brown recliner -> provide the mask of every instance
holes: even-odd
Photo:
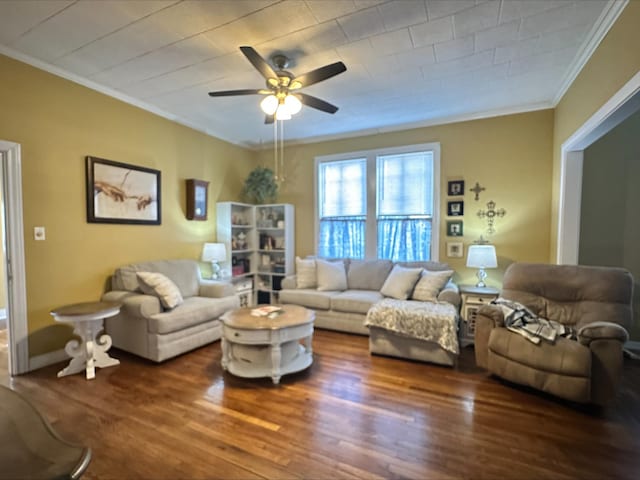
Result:
[[[559,336],[553,344],[543,340],[537,344],[505,328],[502,310],[494,305],[483,306],[476,317],[475,349],[476,363],[497,376],[512,382],[529,386],[571,401],[607,406],[614,398],[622,376],[623,358],[623,346],[629,337],[627,331],[632,321],[633,277],[627,270],[621,268],[557,265],[514,263],[505,272],[501,297],[523,304],[538,316],[574,327],[577,331],[577,341]]]

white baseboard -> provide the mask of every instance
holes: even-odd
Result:
[[[64,349],[60,349],[55,351],[29,358],[29,371],[36,370],[53,364],[62,362],[70,358]]]

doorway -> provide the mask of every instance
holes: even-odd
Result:
[[[24,241],[21,162],[21,152],[20,145],[14,142],[0,140],[0,168],[2,180],[1,195],[3,207],[2,214],[4,218],[3,231],[3,264],[6,298],[7,365],[9,375],[25,374],[29,369],[28,332],[26,301],[26,280],[24,254]]]
[[[581,211],[583,207],[583,177],[585,150],[618,127],[625,121],[640,111],[640,72],[638,72],[581,127],[561,146],[560,193],[558,227],[558,247],[555,261],[560,264],[578,264],[580,260],[584,261],[587,249],[583,248],[581,257],[580,239],[581,225]],[[627,347],[640,348],[640,343],[636,340],[639,327],[636,313],[632,330],[634,341],[628,342]],[[638,304],[640,301],[637,292],[634,296],[634,303]],[[623,266],[632,272],[634,270],[627,265],[619,264],[615,266]],[[619,260],[603,262],[614,265]],[[604,202],[612,203],[610,198],[603,198]],[[606,229],[605,223],[601,222],[599,226]],[[611,220],[612,214],[607,214],[607,220]],[[613,172],[606,172],[609,178]]]

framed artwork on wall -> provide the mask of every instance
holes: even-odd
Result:
[[[446,221],[446,235],[453,237],[463,236],[463,224],[462,220],[457,220],[453,221]]]
[[[186,193],[187,197],[186,208],[186,218],[190,220],[207,220],[208,190],[208,186],[209,182],[193,179],[186,179]]]
[[[461,242],[447,242],[447,257],[458,258],[464,257],[463,256],[463,243]]]
[[[451,196],[460,196],[464,195],[464,180],[458,180],[454,181],[449,181],[448,184],[448,195]]]
[[[464,214],[464,201],[448,201],[447,204],[447,215],[450,216],[463,216]]]
[[[94,157],[86,156],[86,198],[87,222],[94,223],[137,224],[161,225],[161,172],[157,170]]]

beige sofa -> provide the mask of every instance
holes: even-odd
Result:
[[[111,290],[102,296],[103,301],[119,302],[123,304],[119,314],[105,320],[105,329],[112,338],[113,346],[156,362],[160,362],[217,340],[221,337],[222,329],[219,318],[226,312],[239,307],[239,301],[232,286],[224,283],[201,279],[200,270],[196,260],[162,260],[128,265],[117,269],[111,279]],[[137,272],[154,272],[163,274],[171,280],[179,289],[184,301],[172,309],[164,309],[158,296],[141,293]]]
[[[504,313],[498,306],[483,306],[476,317],[475,352],[477,365],[506,380],[538,389],[571,401],[606,405],[613,400],[621,380],[623,363],[623,346],[628,337],[626,329],[631,325],[633,280],[629,271],[619,268],[515,263],[509,266],[504,275],[501,297],[524,305],[536,315],[575,329],[578,339],[559,337],[552,343],[543,340],[536,344],[523,336],[506,328]]]
[[[373,260],[369,261],[344,259],[347,279],[347,289],[340,291],[320,291],[316,288],[297,288],[297,275],[288,276],[283,280],[280,295],[280,303],[300,305],[315,310],[315,326],[320,328],[364,335],[369,335],[370,352],[379,354],[449,365],[454,365],[458,351],[446,351],[436,343],[419,339],[382,328],[365,325],[367,314],[374,305],[380,304],[385,298],[381,290],[394,265],[390,260]],[[460,303],[459,288],[450,280],[437,296],[438,301],[453,304],[457,313]],[[398,265],[410,268],[421,268],[431,271],[442,271],[451,269],[447,264],[436,262],[398,262]],[[407,300],[396,304],[402,307],[416,305],[422,302]]]

